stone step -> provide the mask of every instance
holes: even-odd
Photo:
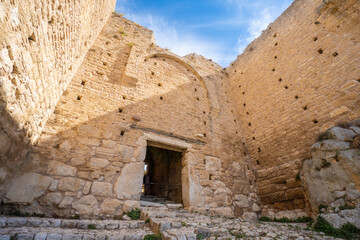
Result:
[[[132,229],[110,230],[94,230],[72,229],[50,228],[42,228],[23,227],[19,228],[0,228],[0,240],[66,240],[139,240],[143,239],[145,235],[152,234],[154,233],[148,228],[140,229]]]
[[[166,208],[166,205],[165,204],[157,203],[158,202],[145,201],[141,200],[140,202],[140,206],[143,207],[151,207],[162,208]]]
[[[2,216],[0,219],[0,228],[22,227],[47,228],[58,228],[81,229],[93,229],[91,228],[100,229],[114,230],[123,229],[140,229],[145,226],[145,222],[141,220],[132,221],[118,220],[74,220],[66,219],[44,218],[20,217],[10,217]]]
[[[182,226],[182,222],[171,219],[165,218],[150,218],[150,227],[152,231],[157,232],[164,232],[168,230],[169,229],[177,228],[181,228]]]
[[[166,207],[141,207],[141,219],[145,220],[149,218],[160,218],[169,217],[173,218],[177,217],[182,218],[190,218],[195,216],[197,216],[183,209],[175,208],[172,209],[165,206]]]
[[[169,209],[183,209],[183,205],[182,204],[168,203],[167,202],[166,207]]]

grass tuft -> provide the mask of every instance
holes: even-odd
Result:
[[[133,220],[138,220],[140,219],[140,215],[141,213],[140,209],[136,208],[137,209],[133,209],[127,213],[127,217],[128,216]]]
[[[160,234],[159,233],[157,234],[149,234],[144,236],[144,240],[161,240],[162,238]]]
[[[263,216],[259,218],[258,221],[266,222],[270,222],[272,220],[270,218],[266,216]]]
[[[320,133],[317,138],[318,141],[326,140],[330,139],[334,139],[332,138],[334,137],[332,133],[328,131],[323,132],[325,133]]]
[[[326,234],[324,235],[332,236],[337,238],[350,239],[359,239],[360,237],[360,229],[358,228],[354,225],[350,223],[347,223],[341,226],[341,228],[335,228],[327,221],[322,217],[318,216],[317,220],[313,228],[313,230],[317,231],[318,232],[322,232]]]
[[[95,228],[96,230],[96,226],[93,224],[88,224],[88,229],[94,230]]]

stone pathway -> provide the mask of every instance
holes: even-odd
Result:
[[[79,240],[83,239],[106,240],[138,240],[143,239],[146,234],[161,233],[163,239],[168,240],[199,240],[203,239],[216,240],[245,239],[299,239],[335,239],[331,237],[327,237],[320,233],[305,230],[306,224],[297,223],[292,224],[276,223],[252,222],[243,221],[238,219],[227,219],[219,217],[214,217],[206,216],[195,213],[190,213],[185,210],[181,209],[181,205],[175,204],[169,204],[166,206],[162,204],[152,204],[142,202],[142,205],[147,205],[141,209],[141,220],[132,221],[120,220],[76,220],[43,218],[21,217],[12,217],[4,216],[0,217],[0,240]]]

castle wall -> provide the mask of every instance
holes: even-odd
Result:
[[[119,16],[113,15],[87,54],[82,64],[61,98],[46,126],[38,145],[30,153],[29,160],[32,164],[25,174],[16,179],[4,199],[5,204],[4,211],[8,211],[13,208],[32,213],[36,212],[48,215],[69,216],[78,215],[92,217],[113,217],[127,211],[132,207],[138,206],[143,178],[146,149],[148,145],[180,150],[183,154],[181,174],[184,206],[193,211],[227,216],[240,215],[256,218],[256,212],[260,211],[254,177],[236,118],[236,110],[224,90],[223,82],[226,78],[222,68],[209,60],[194,54],[181,58],[156,46],[151,31]],[[20,193],[22,188],[29,188],[28,184],[39,191],[24,199]],[[30,183],[23,183],[24,175],[36,179]],[[44,179],[40,185],[36,180]]]
[[[300,180],[295,177],[301,169],[303,160],[310,158],[310,146],[315,142],[318,135],[337,122],[353,120],[360,116],[360,76],[359,72],[360,58],[360,6],[359,1],[354,0],[346,1],[314,1],[296,0],[291,6],[254,41],[247,47],[243,54],[236,59],[226,71],[229,76],[230,93],[239,113],[239,124],[243,130],[245,138],[256,173],[257,183],[262,204],[276,209],[302,209],[306,207],[306,202]]]
[[[29,147],[37,142],[39,137],[63,92],[81,63],[87,51],[108,19],[115,6],[115,0],[95,0],[49,1],[37,0],[33,1],[13,0],[0,1],[0,135],[0,197],[14,173],[19,171]]]

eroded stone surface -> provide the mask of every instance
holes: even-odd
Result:
[[[312,159],[304,161],[302,172],[302,177],[304,181],[304,185],[308,192],[309,199],[312,209],[316,212],[317,208],[320,204],[327,205],[337,208],[344,206],[360,206],[360,184],[358,174],[360,170],[360,150],[356,148],[351,148],[350,143],[348,141],[354,137],[355,133],[351,130],[338,127],[334,127],[329,130],[331,136],[337,139],[342,139],[345,141],[335,140],[325,140],[315,143],[312,148]],[[332,215],[330,215],[331,219],[340,218]]]
[[[124,168],[121,173],[121,174],[116,181],[114,185],[114,191],[116,195],[119,199],[140,199],[141,190],[143,178],[144,170],[144,163],[128,163]]]
[[[96,198],[92,195],[88,195],[81,198],[76,202],[72,204],[72,207],[77,210],[80,214],[87,215],[96,215],[99,213],[98,202]]]
[[[42,195],[46,191],[50,184],[53,178],[35,173],[25,173],[14,180],[14,181],[10,189],[7,193],[4,199],[4,202],[9,203],[30,203],[34,201],[34,199]]]

